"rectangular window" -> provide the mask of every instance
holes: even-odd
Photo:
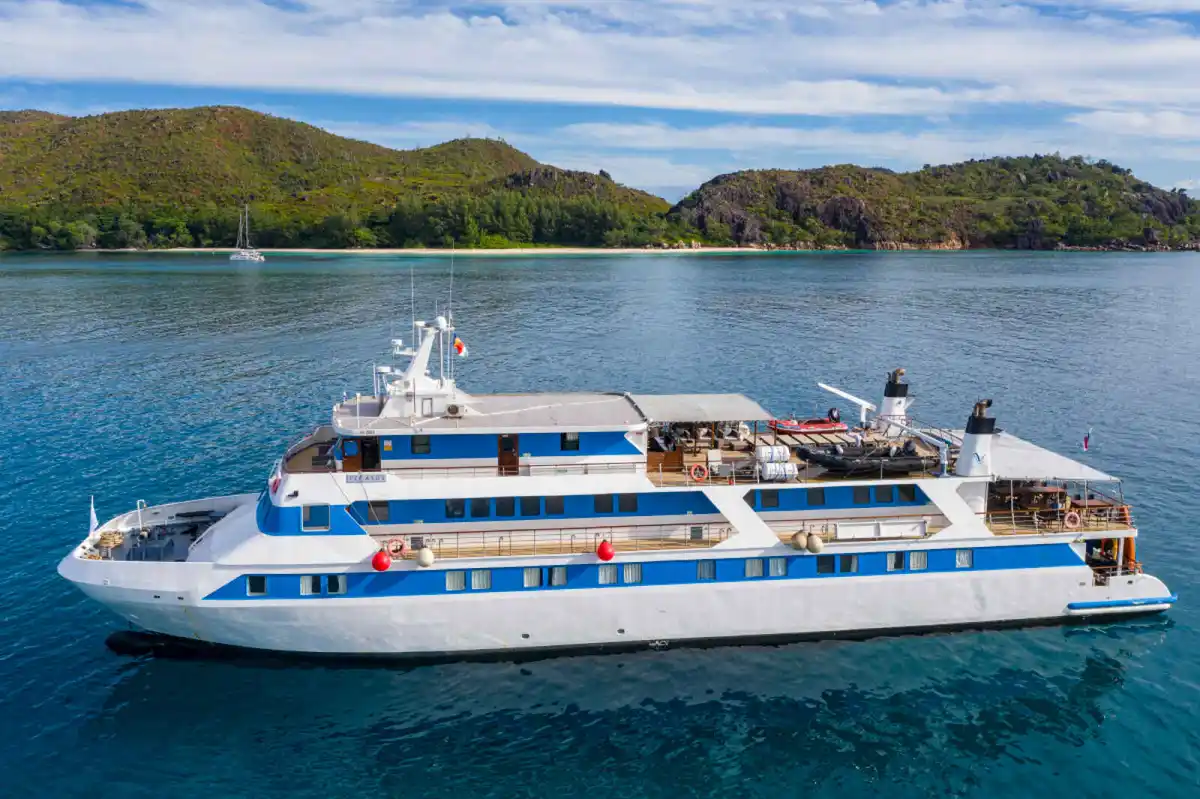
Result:
[[[528,567],[523,569],[523,585],[525,588],[536,587],[541,587],[542,583],[542,569],[539,567]]]
[[[973,568],[973,550],[967,549],[956,550],[955,561],[956,568]]]
[[[613,501],[614,497],[610,494],[604,495],[594,495],[594,513],[613,513]]]
[[[927,569],[928,555],[927,551],[915,551],[909,553],[909,570],[918,571]]]
[[[599,567],[599,575],[598,580],[600,585],[611,585],[616,584],[618,575],[616,564],[606,564]]]
[[[702,541],[704,537],[704,527],[699,525],[691,526],[689,530],[689,537],[691,541]]]
[[[412,550],[416,552],[423,548],[424,548],[424,540],[423,536],[412,536],[410,539],[410,545]]]
[[[541,505],[541,498],[536,496],[531,497],[527,496],[520,498],[520,514],[523,516],[535,516],[540,515]]]
[[[327,593],[331,595],[342,595],[346,593],[347,582],[344,575],[337,574],[326,576],[327,584]]]
[[[832,555],[821,555],[817,557],[817,574],[831,574],[835,573],[836,556]]]
[[[622,494],[618,496],[618,511],[624,513],[636,513],[638,510],[638,494]]]
[[[547,515],[565,515],[565,504],[564,497],[560,496],[550,496],[545,498],[545,511]]]
[[[762,490],[760,493],[761,506],[764,508],[779,508],[779,490]]]
[[[567,584],[567,570],[565,566],[550,567],[550,586],[562,586]]]
[[[769,559],[769,576],[774,577],[786,576],[787,572],[787,558],[776,557]]]
[[[755,578],[763,576],[763,563],[761,559],[747,559],[744,563],[744,576],[747,578]]]
[[[301,577],[301,595],[321,595],[321,577],[317,575],[305,575]]]
[[[471,570],[471,590],[487,590],[491,588],[491,570],[483,569],[481,570]]]
[[[814,507],[822,506],[826,505],[825,492],[824,488],[811,488],[807,490],[807,506]]]
[[[262,575],[253,575],[247,577],[247,596],[261,596],[267,594],[266,583],[266,577]]]
[[[715,580],[715,560],[704,560],[697,562],[697,581],[708,581]]]
[[[453,519],[463,518],[465,514],[465,499],[447,499],[445,502],[445,510],[446,518]]]
[[[470,501],[470,514],[472,518],[486,518],[490,517],[490,500],[487,498],[472,498]]]
[[[415,435],[411,437],[411,454],[418,455],[424,455],[431,454],[431,437],[428,435]]]
[[[899,498],[899,502],[915,502],[917,498],[917,489],[915,485],[910,484],[897,486]]]
[[[631,563],[623,565],[623,582],[626,584],[632,584],[641,583],[642,579],[642,565],[639,563]]]
[[[560,439],[560,449],[563,451],[579,451],[580,447],[580,440],[579,433],[562,433]]]
[[[384,523],[389,522],[390,514],[390,504],[386,501],[373,501],[368,502],[367,513],[367,522]]]
[[[466,573],[463,571],[447,571],[445,574],[445,582],[446,590],[450,592],[465,590],[465,577]]]
[[[886,486],[875,486],[875,503],[891,503],[895,501],[894,494],[895,486],[888,485]]]
[[[853,500],[854,504],[870,504],[871,500],[870,486],[855,486],[853,489]]]
[[[328,505],[308,505],[303,506],[302,517],[302,530],[328,530],[330,526],[330,509]]]
[[[496,517],[511,517],[515,515],[515,510],[516,502],[514,497],[502,497],[495,500],[496,512]]]
[[[856,573],[858,570],[858,555],[839,555],[839,573]]]
[[[904,570],[904,553],[900,552],[892,552],[886,554],[887,562],[887,571],[900,571]]]

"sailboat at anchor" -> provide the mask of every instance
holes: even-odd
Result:
[[[249,207],[245,205],[239,215],[239,222],[236,246],[237,251],[230,255],[230,261],[266,262],[265,256],[259,251],[251,247],[250,240]]]

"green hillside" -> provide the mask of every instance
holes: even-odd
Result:
[[[1038,156],[988,159],[945,166],[929,166],[909,174],[847,165],[795,171],[775,170],[748,171],[722,175],[704,184],[674,207],[668,216],[678,224],[697,229],[708,241],[760,246],[843,247],[877,249],[909,247],[978,247],[1042,249],[1064,246],[1103,246],[1118,243],[1183,246],[1200,235],[1200,207],[1182,191],[1158,189],[1106,161],[1089,162],[1082,157]]]
[[[654,196],[618,185],[605,176],[554,169],[497,140],[461,139],[423,149],[400,151],[337,136],[305,124],[231,106],[120,112],[73,119],[34,111],[0,112],[0,247],[146,246],[232,245],[236,231],[237,208],[245,201],[251,204],[256,244],[263,246],[365,246],[443,243],[450,237],[467,247],[487,239],[490,244],[603,244],[636,229],[643,216],[660,221],[668,203]],[[398,205],[404,211],[399,242],[391,234]],[[577,218],[598,216],[608,220],[592,226],[572,224]],[[421,225],[410,225],[413,208],[420,208]]]

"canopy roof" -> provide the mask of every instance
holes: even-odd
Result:
[[[755,402],[742,394],[681,394],[663,395],[629,394],[629,398],[648,421],[665,422],[765,421],[775,418]]]
[[[998,479],[1025,480],[1050,480],[1073,481],[1118,482],[1117,478],[1072,459],[1006,433],[1001,432],[995,435],[992,445],[991,470]]]

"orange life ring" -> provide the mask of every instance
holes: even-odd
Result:
[[[699,482],[707,480],[709,472],[705,465],[698,463],[692,466],[690,470],[690,474],[693,479]]]
[[[391,556],[396,557],[402,556],[406,549],[406,544],[403,538],[395,538],[389,540],[386,546],[387,550]]]
[[[1071,529],[1076,529],[1080,527],[1082,519],[1079,513],[1075,511],[1070,511],[1064,516],[1063,523],[1066,528]]]

